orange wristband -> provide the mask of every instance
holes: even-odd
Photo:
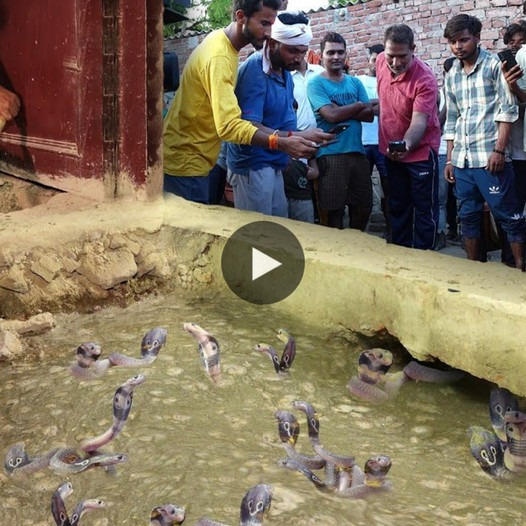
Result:
[[[268,141],[268,145],[269,149],[275,150],[278,149],[278,130],[276,130],[273,134],[269,135]]]

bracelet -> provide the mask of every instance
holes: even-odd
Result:
[[[278,136],[279,130],[275,130],[268,138],[268,145],[269,149],[274,150],[278,149]]]
[[[499,154],[505,156],[505,151],[496,149],[495,147],[493,150],[494,152]]]
[[[453,161],[449,160],[447,161],[446,161],[445,165],[450,165],[453,163],[451,162]]]
[[[293,135],[293,131],[291,130],[290,129],[287,133],[287,137],[291,137]]]

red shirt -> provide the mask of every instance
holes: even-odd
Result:
[[[423,161],[429,158],[430,148],[437,152],[439,147],[441,134],[437,108],[438,88],[436,79],[431,69],[422,61],[415,57],[408,70],[394,78],[386,62],[385,55],[382,53],[377,56],[376,67],[380,105],[379,128],[379,150],[386,155],[389,141],[397,141],[402,140],[411,122],[413,111],[429,114],[426,131],[417,148],[413,150],[404,157],[403,162]]]

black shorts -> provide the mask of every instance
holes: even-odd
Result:
[[[320,173],[318,181],[319,207],[326,210],[334,210],[341,209],[348,205],[366,208],[372,208],[372,186],[369,163],[365,155],[360,153],[348,153],[344,154],[327,155],[317,159]]]

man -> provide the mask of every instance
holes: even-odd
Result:
[[[519,24],[511,24],[507,29],[504,36],[504,42],[511,51],[514,52],[518,65],[511,70],[507,71],[505,64],[503,68],[505,76],[513,93],[518,97],[520,103],[519,110],[519,119],[512,124],[511,138],[512,156],[513,165],[516,177],[516,189],[520,202],[522,206],[526,205],[526,143],[524,129],[526,122],[524,118],[524,112],[526,100],[526,78],[522,74],[526,69],[526,48],[522,48],[526,41],[526,21]],[[511,74],[510,78],[507,77]]]
[[[504,31],[503,38],[503,42],[506,47],[512,51],[514,55],[520,50],[522,46],[526,41],[526,21],[522,21],[519,23],[513,23],[506,27]]]
[[[441,250],[446,247],[446,239],[452,242],[458,242],[457,210],[456,199],[454,193],[454,185],[448,183],[443,176],[444,172],[445,164],[447,160],[447,143],[442,134],[438,152],[438,193],[439,209],[438,232],[434,250]],[[439,121],[442,131],[446,120],[447,108],[444,87],[439,92]],[[443,68],[443,77],[444,79],[456,59],[455,57],[449,57],[444,61]],[[446,235],[446,224],[448,227],[448,231]]]
[[[276,142],[270,138],[274,130],[263,127],[258,128],[251,123],[241,119],[241,114],[234,92],[238,66],[238,52],[249,43],[260,49],[268,37],[280,4],[279,0],[233,0],[233,22],[226,28],[212,32],[192,53],[185,67],[179,88],[165,120],[164,135],[164,152],[165,190],[199,202],[209,203],[208,174],[216,161],[222,140],[265,147],[269,146],[269,140],[279,149],[297,158],[312,155],[315,150],[314,143],[330,138],[325,134],[312,134],[306,138],[294,134],[290,137],[282,133]]]
[[[519,105],[519,118],[512,124],[510,140],[510,151],[513,167],[515,174],[515,187],[519,201],[524,209],[526,202],[526,154],[524,146],[524,103]],[[506,28],[503,37],[503,42],[506,46],[515,56],[522,46],[526,41],[526,25],[523,23],[513,23]],[[508,241],[501,225],[497,223],[497,227],[502,250],[501,255],[501,261],[509,266],[515,266],[514,258]]]
[[[350,227],[365,230],[372,207],[372,189],[369,166],[361,139],[361,121],[373,122],[373,110],[363,85],[357,78],[344,74],[346,51],[346,42],[339,33],[329,32],[323,38],[320,44],[323,64],[326,70],[311,79],[307,87],[308,96],[320,128],[327,131],[334,129],[340,124],[336,142],[319,148],[316,155],[320,173],[318,187],[320,208],[328,210],[328,226],[343,229],[343,218],[346,205],[350,205]]]
[[[438,87],[434,74],[428,66],[414,55],[415,46],[413,31],[406,25],[401,24],[388,27],[384,36],[385,52],[379,55],[376,61],[379,97],[381,109],[379,127],[380,139],[379,143],[380,151],[387,157],[386,164],[389,189],[389,209],[391,220],[392,242],[399,245],[421,249],[432,249],[435,242],[438,218],[438,190],[437,155],[440,139],[440,127],[438,119]],[[404,141],[397,145],[391,144],[398,141]]]
[[[385,166],[385,156],[379,151],[378,128],[378,121],[379,109],[376,74],[376,60],[378,55],[385,50],[383,44],[376,44],[368,47],[368,74],[357,77],[365,87],[369,100],[373,106],[374,119],[372,123],[363,122],[362,127],[362,141],[370,167],[370,175],[372,175],[375,165],[379,174],[383,195],[381,202],[381,206],[386,223],[386,238],[390,241],[390,233],[389,216],[387,208],[388,190],[387,176]]]
[[[308,18],[302,13],[280,12],[272,28],[271,37],[265,44],[262,53],[254,53],[240,68],[235,92],[242,112],[242,117],[252,122],[254,126],[272,129],[287,136],[292,134],[298,127],[294,109],[293,84],[290,72],[298,67],[306,52],[312,36]],[[282,171],[288,163],[288,156],[271,145],[269,149],[250,145],[229,144],[227,157],[228,167],[231,173],[230,180],[234,193],[234,203],[236,208],[261,212],[268,215],[288,217],[288,206],[284,190]],[[298,134],[309,134],[314,130],[306,130]]]
[[[468,258],[474,260],[478,259],[480,247],[480,223],[485,200],[496,220],[501,223],[510,243],[516,267],[523,268],[523,252],[526,227],[514,187],[514,172],[506,150],[509,140],[512,124],[518,117],[518,108],[506,85],[498,59],[479,46],[482,23],[475,17],[463,14],[451,18],[446,25],[444,36],[448,41],[452,52],[459,60],[454,63],[445,80],[445,90],[447,101],[447,115],[444,134],[447,144],[447,158],[444,176],[450,182],[456,182],[456,190],[459,203],[459,214],[464,243]]]
[[[313,189],[311,181],[316,179],[319,175],[316,159],[290,159],[288,166],[283,173],[285,192],[288,203],[288,217],[292,219],[313,223],[314,219]],[[304,57],[298,67],[291,72],[294,86],[293,94],[296,104],[297,130],[305,130],[317,127],[316,119],[307,96],[307,84],[309,79],[323,71],[323,67],[315,64],[309,64]]]

